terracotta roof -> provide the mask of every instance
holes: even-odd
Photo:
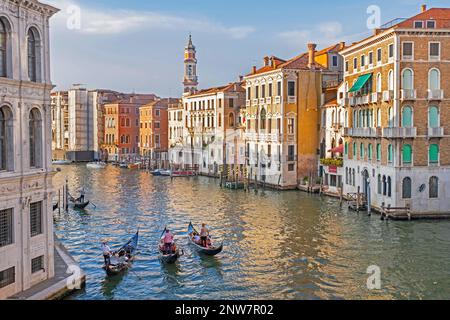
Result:
[[[420,13],[394,26],[394,28],[414,28],[413,22],[419,20],[425,21],[428,20],[436,20],[436,29],[450,28],[450,8],[432,8],[428,10]]]
[[[239,82],[235,82],[237,83],[230,83],[226,85],[217,87],[209,88],[197,91],[195,94],[190,94],[192,95],[187,96],[187,98],[195,97],[204,95],[215,94],[215,93],[231,91],[233,90],[235,85],[237,85],[241,87],[242,89],[243,84]]]
[[[339,103],[337,103],[337,98],[333,98],[335,99],[330,100],[325,103],[325,107],[335,106]]]

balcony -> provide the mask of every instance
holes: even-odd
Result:
[[[443,100],[444,96],[444,93],[442,89],[436,89],[434,90],[428,90],[428,94],[427,96],[428,100]]]
[[[272,102],[272,98],[271,97],[267,97],[265,103],[267,104],[271,104]]]
[[[382,95],[383,101],[384,102],[389,102],[393,100],[394,96],[394,91],[392,90],[385,90],[387,91],[383,91],[383,97]]]
[[[266,102],[265,98],[261,98],[260,97],[259,102],[260,105],[265,104],[265,100]]]
[[[257,99],[253,99],[252,101],[252,105],[258,105],[259,100]]]
[[[402,138],[415,138],[417,135],[417,128],[415,127],[389,127],[387,128],[383,128],[383,138],[391,139]]]
[[[344,128],[344,133],[343,135],[347,137],[361,137],[372,138],[376,138],[378,134],[378,132],[377,128],[365,127],[367,128]]]
[[[346,100],[346,105],[352,106],[356,106],[357,104],[357,98],[355,97],[350,97],[346,99],[347,101]]]
[[[428,137],[431,138],[440,138],[444,136],[444,128],[442,127],[438,127],[434,128],[428,128]]]
[[[280,96],[276,96],[274,99],[274,103],[279,104],[281,103],[281,97]]]
[[[371,104],[372,103],[377,103],[381,101],[381,93],[375,92],[370,95]]]
[[[246,107],[250,107],[251,105],[251,100],[246,100]]]
[[[404,101],[408,101],[415,100],[417,97],[417,91],[412,89],[404,89],[402,90],[401,91],[401,100]]]
[[[288,102],[289,104],[293,104],[297,102],[297,100],[296,96],[288,96]]]

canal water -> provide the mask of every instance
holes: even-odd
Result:
[[[203,177],[174,179],[152,176],[146,172],[123,169],[110,166],[102,170],[89,170],[83,165],[63,166],[54,179],[55,186],[62,186],[67,176],[72,195],[78,195],[76,191],[84,185],[87,197],[96,207],[90,206],[84,211],[54,212],[56,234],[88,275],[86,288],[69,299],[380,299],[450,299],[450,221],[385,222],[376,215],[371,217],[341,209],[337,200],[325,197],[313,196],[294,191],[283,192],[273,191],[245,192],[220,189],[217,180]],[[111,246],[119,246],[133,235],[139,226],[141,231],[138,259],[131,270],[122,276],[108,279],[102,268],[101,240],[109,240]],[[224,252],[215,257],[201,257],[187,245],[186,230],[190,221],[197,225],[206,221],[216,239],[225,239]],[[166,225],[172,229],[186,254],[174,265],[168,267],[158,260],[157,242],[162,230]],[[369,290],[366,282],[370,276],[367,272],[372,265],[380,269],[381,289]]]

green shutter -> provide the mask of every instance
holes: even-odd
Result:
[[[412,162],[412,149],[411,145],[407,144],[403,146],[402,153],[402,159],[403,163],[408,164]]]
[[[380,161],[381,159],[381,152],[382,152],[381,148],[381,144],[377,144],[377,161]]]
[[[369,144],[368,149],[368,159],[371,160],[372,160],[372,150],[373,152],[372,148],[372,144]]]
[[[353,156],[356,157],[357,157],[357,147],[356,143],[353,143]]]
[[[431,144],[429,150],[429,162],[432,163],[438,163],[439,161],[439,146],[436,144]]]
[[[345,142],[345,155],[348,155],[348,144],[349,143]]]
[[[411,107],[407,106],[408,107],[404,107],[402,111],[402,126],[405,127],[412,127],[412,111]]]
[[[393,159],[393,149],[392,145],[389,145],[388,148],[388,162],[391,163]]]
[[[429,127],[431,128],[435,128],[439,127],[439,112],[437,107],[433,106],[429,108]]]

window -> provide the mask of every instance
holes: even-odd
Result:
[[[33,237],[39,235],[43,233],[42,216],[42,202],[36,202],[30,204],[30,231],[31,237]]]
[[[344,152],[346,156],[347,154],[348,156],[348,142],[345,142]]]
[[[282,82],[280,81],[281,82],[277,82],[277,92],[278,96],[282,96]]]
[[[439,90],[441,86],[440,85],[440,71],[437,69],[434,68],[430,70],[429,75],[429,89],[432,91]]]
[[[264,83],[261,87],[261,98],[265,98],[266,94],[266,86]]]
[[[373,147],[371,143],[368,145],[368,160],[371,161],[373,156]]]
[[[411,178],[407,177],[403,179],[402,188],[402,198],[405,199],[411,199],[412,193],[412,182]]]
[[[405,90],[413,90],[413,73],[411,69],[405,69],[402,74],[402,88]]]
[[[269,93],[268,91],[268,96],[271,97],[273,96],[273,85],[271,82],[268,87]]]
[[[155,116],[158,117],[160,116],[160,110],[158,109],[156,110],[155,111]]]
[[[439,109],[435,106],[431,106],[430,108],[429,106],[428,124],[429,128],[438,128],[440,125],[439,113]]]
[[[439,162],[439,146],[436,144],[431,144],[429,147],[429,163],[432,164],[438,164]]]
[[[388,147],[388,163],[392,163],[393,161],[393,147],[394,146],[390,145]]]
[[[288,123],[287,127],[288,131],[288,134],[294,134],[295,130],[294,132],[294,121],[296,121],[292,118],[289,118],[287,119]]]
[[[229,98],[228,100],[229,104],[229,108],[234,108],[234,100],[233,98]],[[265,94],[265,89],[264,89],[263,90],[263,98]],[[264,88],[264,85],[263,87]]]
[[[387,194],[387,183],[386,176],[383,176],[382,181],[382,193],[385,197]]]
[[[393,109],[394,108],[390,107],[388,109],[388,127],[393,127],[394,125],[394,120]]]
[[[365,147],[363,143],[361,143],[360,146],[360,156],[361,160],[364,160],[365,154]]]
[[[390,70],[388,76],[388,90],[393,91],[394,89],[394,74],[393,70]]]
[[[376,92],[378,93],[382,92],[382,77],[380,73],[378,75],[377,73],[376,84]]]
[[[403,42],[403,48],[402,53],[403,59],[408,59],[408,60],[413,58],[413,43],[411,42]]]
[[[395,45],[391,44],[390,43],[388,51],[389,53],[389,58],[393,58],[394,56],[394,46]]]
[[[392,181],[391,177],[388,177],[387,182],[387,196],[390,197],[392,196]]]
[[[155,122],[155,124],[154,128],[156,129],[160,129],[160,122]]]
[[[365,55],[362,55],[361,58],[361,67],[364,67],[365,65]]]
[[[403,164],[411,164],[412,162],[412,149],[411,145],[407,144],[404,144],[402,150],[402,160]]]
[[[295,82],[293,81],[288,81],[288,96],[291,97],[295,97]]]
[[[251,100],[251,87],[248,87],[247,90],[247,100]]]
[[[357,145],[355,141],[353,144],[353,155],[355,159],[357,156]]]
[[[235,114],[231,113],[229,115],[229,125],[230,127],[234,127],[234,115]]]
[[[428,20],[426,23],[427,28],[430,29],[435,29],[436,27],[436,21],[432,20]]]
[[[405,106],[402,111],[402,127],[412,127],[413,123],[412,115],[412,108],[408,106]]]
[[[430,42],[429,47],[429,56],[430,60],[439,60],[440,58],[440,43],[436,42]]]
[[[353,64],[353,68],[356,70],[358,67],[358,59],[356,58],[354,58]]]
[[[44,256],[40,256],[31,260],[31,270],[32,274],[36,273],[40,271],[44,270]]]
[[[8,38],[8,30],[5,22],[0,18],[0,77],[7,77],[8,72],[7,71],[7,62],[8,56],[7,52],[8,48],[7,44]]]
[[[377,110],[377,127],[381,127],[381,110],[379,107]]]
[[[348,72],[349,68],[348,63],[348,61],[345,61],[345,72]]]
[[[332,65],[333,67],[337,67],[338,65],[338,57],[334,55],[333,57],[332,55]]]
[[[15,283],[15,267],[14,267],[7,269],[0,272],[0,288],[3,288],[12,284]]]
[[[373,52],[370,52],[369,55],[369,63],[368,61],[369,65],[373,65]]]
[[[382,49],[380,48],[378,49],[377,50],[377,62],[381,63],[382,61]]]
[[[293,145],[289,145],[288,148],[288,161],[295,161],[295,146]]]
[[[9,107],[4,106],[0,108],[0,171],[13,171],[13,145],[14,147],[13,138],[13,123],[12,114]]]
[[[30,151],[29,158],[29,163],[31,168],[40,168],[42,165],[42,126],[41,115],[38,109],[34,108],[30,111],[29,118],[29,153]]]
[[[423,27],[423,21],[414,21],[414,28],[418,29],[422,29]]]
[[[265,130],[266,128],[266,111],[264,108],[261,110],[260,117],[261,130]]]
[[[255,86],[255,98],[258,99],[259,99],[259,86]]]
[[[31,28],[28,30],[27,39],[27,43],[28,65],[28,72],[29,80],[35,82],[39,79],[37,78],[38,70],[38,45],[39,39],[37,30],[35,28]]]
[[[439,178],[434,176],[430,178],[429,183],[429,198],[435,199],[433,198],[438,198],[439,194]]]
[[[0,248],[9,245],[13,243],[13,209],[8,209],[4,210],[0,210]]]

